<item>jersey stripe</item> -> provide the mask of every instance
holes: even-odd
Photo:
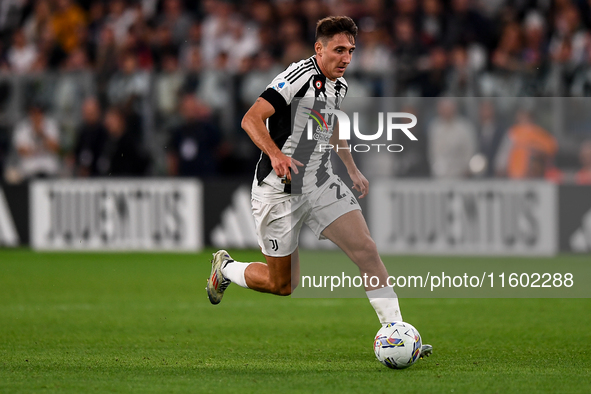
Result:
[[[286,79],[290,78],[293,75],[304,67],[308,67],[309,65],[313,65],[313,62],[311,61],[307,61],[300,65],[295,68],[286,76]]]
[[[321,186],[330,176],[327,171],[327,163],[330,157],[330,150],[326,150],[323,154],[322,158],[321,159],[320,164],[316,172],[316,186]]]
[[[298,73],[290,78],[287,78],[288,82],[292,83],[292,84],[296,81],[302,76],[306,73],[307,73],[313,70],[315,66],[311,65],[305,68],[301,69]]]

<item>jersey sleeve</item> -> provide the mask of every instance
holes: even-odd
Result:
[[[270,103],[275,109],[277,111],[285,107],[291,103],[297,92],[301,89],[304,84],[308,82],[308,78],[299,78],[290,82],[288,76],[294,69],[290,67],[285,71],[274,78],[272,82],[267,86],[265,91],[260,96]]]

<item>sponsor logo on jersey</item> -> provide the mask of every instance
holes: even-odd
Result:
[[[272,86],[273,89],[277,91],[280,91],[286,84],[285,82],[281,82],[276,85]]]

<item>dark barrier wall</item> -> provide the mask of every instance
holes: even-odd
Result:
[[[9,185],[0,183],[0,246],[8,246],[29,245],[29,193],[28,184],[24,183],[16,185]],[[16,245],[13,241],[16,235]],[[17,232],[14,235],[13,231]]]
[[[559,245],[561,251],[566,252],[587,253],[591,252],[591,186],[576,186],[561,186],[559,189],[559,224],[560,228],[559,235]]]
[[[232,205],[234,194],[239,187],[250,188],[250,184],[242,180],[206,180],[204,183],[204,193],[203,197],[204,205],[203,215],[204,221],[203,226],[205,239],[204,240],[206,245],[212,245],[211,235],[214,228],[220,224],[223,212]]]

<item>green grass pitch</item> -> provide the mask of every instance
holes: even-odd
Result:
[[[490,393],[587,393],[591,392],[591,299],[401,299],[403,317],[419,329],[425,342],[434,345],[435,355],[405,370],[389,370],[375,360],[371,341],[380,324],[366,299],[301,299],[270,296],[231,286],[220,306],[209,305],[204,288],[209,271],[210,250],[198,255],[182,254],[117,254],[35,253],[24,250],[1,250],[0,255],[0,393],[52,392],[67,393],[105,392],[166,393],[184,392],[249,393],[314,392],[410,393],[467,392]],[[258,252],[238,251],[233,256],[240,260],[259,260]],[[408,263],[421,257],[403,259]],[[343,255],[343,264],[350,264]]]

